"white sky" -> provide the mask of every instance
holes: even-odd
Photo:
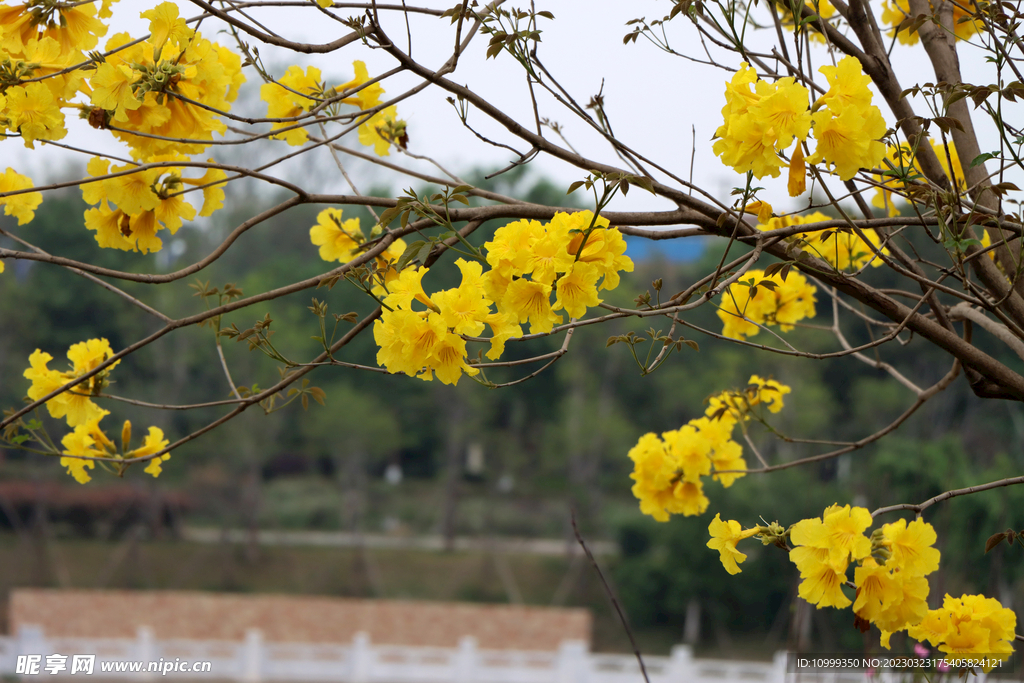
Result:
[[[690,173],[691,152],[695,145],[694,180],[723,199],[731,187],[742,184],[743,179],[711,154],[711,135],[720,124],[726,71],[665,54],[643,39],[625,47],[622,42],[628,20],[636,17],[661,18],[672,6],[667,0],[541,0],[536,7],[554,12],[555,21],[542,20],[543,38],[539,56],[579,103],[585,104],[604,82],[605,105],[618,138],[685,179]],[[505,166],[515,155],[482,143],[462,126],[440,88],[430,88],[399,104],[399,115],[409,121],[410,151],[433,157],[456,174],[477,166]],[[452,78],[490,100],[530,128],[533,117],[521,67],[508,54],[484,61],[487,36],[477,36]],[[266,63],[282,72],[288,64],[318,65],[329,83],[351,79],[351,61],[361,58],[375,75],[395,66],[388,54],[355,43],[331,55],[295,55],[271,48],[260,49]],[[348,29],[328,21],[312,7],[262,9],[253,16],[289,39],[322,42],[333,40]],[[538,98],[540,115],[561,123],[568,139],[582,154],[607,163],[620,163],[608,145],[577,117],[543,93]],[[454,28],[447,19],[412,14],[413,56],[436,68],[448,59],[454,40]],[[4,143],[6,162],[22,171],[41,175],[35,180],[67,175],[70,163],[84,166],[85,158],[69,159],[68,153],[50,148],[27,155],[16,138]],[[317,189],[345,190],[325,149],[279,171]],[[122,0],[115,8],[115,22],[107,36],[124,29],[136,36],[146,33],[147,25],[137,14],[157,4],[152,0]],[[69,116],[67,142],[125,155],[124,146]],[[920,49],[897,46],[894,55],[903,86],[934,78],[929,66],[923,70]],[[531,164],[536,172],[566,186],[586,174],[560,161],[542,156]],[[692,25],[678,17],[669,27],[669,37],[677,50],[701,57],[702,49]],[[483,134],[524,151],[527,146],[477,111],[470,113],[470,123]],[[266,114],[262,104],[256,102],[259,76],[249,68],[240,112],[257,116]],[[638,189],[611,208],[622,209],[671,208]],[[760,181],[778,208],[796,207],[786,196],[784,178]],[[986,83],[995,78],[974,63],[979,59],[963,49],[966,79]],[[407,48],[404,22],[393,12],[384,27],[401,48]],[[231,46],[231,37],[209,20],[200,28],[206,37]],[[355,162],[351,167],[364,191],[380,175]],[[402,74],[383,84],[390,96],[418,82]],[[261,155],[291,151],[282,141],[263,141]],[[239,148],[210,148],[204,156],[227,160]],[[389,159],[437,174],[437,170],[394,154]],[[453,0],[427,0],[423,5],[445,9],[455,4]],[[183,17],[198,14],[189,3],[179,0]],[[390,175],[396,193],[410,181]],[[755,33],[755,39],[774,41],[773,31]],[[822,49],[815,62],[825,64],[829,57]],[[984,151],[994,143],[991,136],[981,143]],[[339,15],[357,14],[359,10],[336,10]],[[893,119],[876,97],[890,126]],[[734,65],[739,60],[715,55]]]

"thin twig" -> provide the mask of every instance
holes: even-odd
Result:
[[[999,480],[980,485],[947,491],[931,498],[919,504],[899,504],[877,508],[871,515],[874,517],[891,512],[903,510],[910,510],[920,515],[925,510],[935,504],[956,497],[976,493],[996,488],[1015,485],[1024,483],[1024,476],[1018,476]]]
[[[606,593],[614,608],[629,639],[645,682],[650,683],[649,677],[643,659],[628,621],[596,560],[584,540],[577,526],[575,508],[571,512],[571,522],[575,537],[598,574]]]

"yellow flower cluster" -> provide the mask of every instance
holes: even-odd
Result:
[[[715,133],[714,153],[722,158],[723,163],[741,173],[751,171],[757,179],[767,175],[778,178],[783,163],[778,154],[790,146],[794,139],[800,141],[807,137],[813,120],[808,107],[809,91],[792,78],[783,78],[771,84],[758,78],[754,69],[744,62],[726,87],[726,104],[722,111],[724,123]]]
[[[746,556],[736,548],[740,540],[760,535],[767,542],[773,542],[788,534],[793,547],[788,554],[800,573],[799,596],[818,607],[852,608],[861,624],[874,624],[881,632],[881,644],[888,649],[892,633],[904,630],[915,640],[926,640],[949,655],[987,654],[1001,662],[1011,655],[1016,623],[1015,614],[994,599],[965,595],[958,600],[946,595],[942,608],[928,611],[929,582],[925,577],[939,569],[940,552],[933,547],[937,539],[934,527],[920,519],[909,522],[903,519],[881,526],[869,537],[864,534],[874,521],[866,508],[836,505],[826,509],[821,517],[802,520],[786,531],[761,526],[743,530],[738,521],[715,518],[709,526],[710,541],[708,547],[719,551],[722,564],[728,573],[737,574]],[[854,562],[855,599],[851,600],[843,589],[849,585],[848,570]]]
[[[270,137],[284,140],[291,146],[301,146],[307,142],[308,134],[298,118],[320,105],[324,100],[351,90],[358,90],[353,95],[342,99],[341,103],[354,106],[362,113],[381,104],[385,90],[377,83],[367,84],[370,80],[365,62],[353,61],[354,79],[330,89],[325,88],[320,70],[315,67],[308,67],[304,73],[299,66],[291,66],[277,82],[261,85],[261,97],[268,105],[268,118],[285,119],[272,123],[272,130],[283,130]],[[388,156],[390,145],[396,142],[402,144],[400,138],[404,133],[405,123],[397,119],[397,108],[392,105],[368,117],[359,125],[358,136],[361,144],[372,147],[378,156]]]
[[[756,335],[760,330],[759,325],[779,325],[784,332],[790,330],[797,321],[815,316],[815,297],[816,287],[810,284],[804,276],[790,271],[784,279],[778,271],[768,277],[763,270],[749,270],[741,280],[730,285],[724,293],[717,314],[724,324],[723,335],[729,338],[740,339]]]
[[[879,141],[885,134],[886,125],[879,109],[871,103],[874,96],[868,87],[871,81],[870,77],[864,74],[859,60],[853,57],[845,57],[835,66],[824,66],[819,69],[831,87],[815,106],[824,106],[812,115],[817,146],[814,153],[806,160],[810,163],[824,162],[828,165],[834,165],[836,174],[843,180],[850,180],[860,168],[873,168],[879,165],[885,151],[885,145]]]
[[[692,420],[678,429],[663,433],[660,437],[653,433],[644,434],[628,454],[634,464],[632,492],[640,502],[641,511],[664,523],[671,514],[695,515],[702,514],[710,503],[704,494],[701,477],[710,475],[728,489],[737,478],[745,476],[746,463],[742,456],[742,446],[732,439],[733,428],[741,422],[751,419],[751,413],[757,405],[766,406],[773,414],[783,407],[782,396],[790,392],[790,388],[773,380],[764,380],[754,374],[744,390],[723,392],[711,398],[705,416]]]
[[[140,15],[149,21],[150,37],[136,42],[126,33],[116,34],[105,43],[108,54],[101,62],[91,61],[89,70],[70,68],[88,60],[86,53],[95,49],[108,27],[99,19],[111,17],[110,0],[97,3],[62,3],[33,1],[0,8],[0,136],[17,134],[32,149],[36,140],[59,140],[66,135],[64,108],[75,108],[95,128],[106,129],[129,146],[133,158],[141,162],[186,161],[187,156],[203,152],[213,140],[213,134],[227,131],[219,113],[228,112],[243,81],[240,56],[208,40],[186,24],[174,2],[164,2]],[[96,231],[100,246],[145,252],[159,249],[162,243],[154,234],[165,227],[174,232],[182,223],[195,217],[195,210],[178,196],[183,184],[209,184],[227,177],[219,170],[193,180],[182,179],[179,169],[167,169],[165,178],[157,171],[140,172],[137,177],[106,181],[85,188],[86,200],[101,207],[86,212],[86,226]],[[36,192],[1,200],[8,214],[16,215],[22,224],[30,220],[39,197]],[[0,181],[0,191],[31,188],[31,182],[10,170]],[[220,206],[221,188],[207,190],[202,215],[207,215]],[[95,158],[89,167],[92,176],[106,174],[109,163]],[[132,171],[128,164],[113,171]]]
[[[101,247],[146,252],[160,251],[163,242],[156,234],[165,227],[173,235],[182,226],[183,221],[195,219],[196,209],[181,194],[184,185],[202,186],[203,203],[198,215],[208,216],[223,206],[224,196],[223,185],[226,175],[221,169],[210,168],[199,178],[184,178],[184,168],[162,167],[133,172],[134,165],[111,166],[109,161],[95,156],[88,164],[89,177],[100,177],[112,174],[124,174],[87,183],[82,186],[83,197],[87,203],[100,206],[85,211],[85,223],[87,228],[96,232],[96,240]],[[150,161],[185,161],[184,157],[176,155],[153,156]]]
[[[959,598],[954,598],[947,594],[941,608],[929,611],[918,624],[908,629],[908,635],[919,641],[926,640],[943,652],[955,658],[973,655],[986,655],[997,661],[1004,661],[1014,652],[1011,643],[1015,639],[1016,616],[1013,610],[1002,607],[998,600],[980,595],[963,595]],[[986,674],[993,666],[984,666]]]
[[[713,150],[726,165],[741,173],[752,172],[755,177],[779,177],[783,163],[779,155],[797,140],[790,164],[790,194],[796,196],[804,191],[804,157],[801,145],[813,128],[818,147],[805,161],[833,167],[843,181],[852,178],[861,167],[877,167],[884,153],[884,145],[878,140],[885,134],[886,126],[878,108],[871,104],[870,78],[864,75],[859,61],[853,57],[845,57],[835,66],[825,66],[818,70],[826,77],[831,88],[810,108],[808,90],[791,78],[783,78],[771,84],[757,78],[756,72],[745,62],[726,87],[726,104],[722,111],[724,123],[717,131]]]
[[[164,436],[162,430],[154,426],[150,427],[142,445],[135,449],[129,449],[131,438],[131,423],[125,420],[122,430],[122,446],[123,452],[119,453],[117,448],[99,426],[97,419],[75,427],[74,431],[64,436],[61,442],[65,449],[65,457],[61,457],[61,466],[68,468],[68,473],[83,485],[92,479],[86,469],[95,469],[96,458],[106,461],[144,457],[152,455],[166,447],[169,442]],[[162,462],[170,458],[169,453],[149,459],[144,471],[156,478],[162,473]]]
[[[896,30],[903,21],[910,17],[909,0],[883,0],[881,22],[890,28],[888,33],[890,37],[897,37],[900,43],[910,45],[918,44],[919,38],[917,31],[902,30],[897,35]],[[966,0],[953,4],[952,28],[957,40],[965,40],[982,31],[984,27],[983,23],[975,18],[977,9],[973,0]]]
[[[24,3],[12,5],[0,5],[0,49],[13,57],[23,55],[28,45],[35,40],[52,39],[59,46],[61,57],[80,62],[84,52],[95,48],[100,37],[106,34],[107,28],[97,17],[110,18],[112,0],[104,0],[99,8],[93,3],[43,3],[31,0]]]
[[[108,383],[110,371],[119,364],[119,360],[71,389],[48,400],[45,404],[52,418],[65,418],[72,431],[62,438],[64,449],[61,464],[80,483],[87,483],[91,478],[86,469],[95,469],[95,458],[109,459],[145,457],[161,450],[168,444],[159,428],[151,427],[141,447],[130,451],[131,430],[130,423],[126,421],[122,433],[122,455],[118,455],[117,449],[100,428],[99,423],[109,412],[96,405],[90,398],[99,394]],[[29,357],[30,367],[22,374],[32,382],[27,394],[29,399],[38,400],[68,383],[95,369],[113,355],[109,342],[101,338],[73,344],[66,353],[72,367],[65,373],[47,367],[53,356],[38,349]],[[155,477],[161,473],[161,462],[170,458],[168,453],[150,460],[145,471]]]
[[[420,284],[426,269],[406,269],[385,279],[384,312],[374,327],[378,363],[393,373],[403,373],[429,380],[435,375],[444,383],[455,384],[463,373],[476,376],[478,370],[466,363],[466,336],[478,336],[488,325],[492,333],[487,357],[493,360],[501,356],[506,340],[523,336],[520,323],[530,322],[530,333],[548,333],[563,318],[554,311],[563,309],[575,319],[584,315],[587,308],[599,304],[598,289],[613,289],[619,282],[618,271],[633,271],[632,261],[624,255],[626,245],[618,230],[608,227],[608,221],[585,211],[573,214],[557,213],[547,225],[534,221],[519,220],[498,229],[492,241],[485,243],[487,273],[480,262],[455,261],[462,274],[461,286],[427,295]],[[333,232],[329,225],[314,227],[314,240],[322,239],[321,254],[347,256],[348,243],[335,234],[335,245],[329,244]],[[348,232],[355,226],[348,222],[338,225],[340,232]]]
[[[30,367],[23,376],[33,382],[26,395],[31,399],[37,400],[75,379],[93,370],[113,355],[109,342],[105,339],[92,339],[72,345],[66,354],[72,365],[71,371],[65,372],[50,369],[46,366],[54,357],[38,349],[29,357]],[[74,388],[47,401],[46,405],[51,416],[58,419],[66,417],[69,426],[73,427],[102,418],[107,413],[88,398],[98,393],[106,386],[109,372],[121,361],[117,361],[110,366]]]
[[[797,234],[790,239],[799,241],[807,252],[826,261],[839,270],[860,269],[869,264],[873,267],[882,266],[882,259],[878,258],[871,246],[849,228],[841,228]],[[833,218],[817,211],[804,215],[791,215],[771,217],[767,222],[756,225],[757,230],[767,231],[795,225],[811,224],[831,220]],[[881,240],[874,229],[863,229],[861,232],[876,249],[880,246]],[[882,249],[883,254],[888,254],[888,249]]]
[[[715,420],[723,420],[731,425],[751,419],[751,413],[759,406],[765,407],[772,413],[778,413],[784,407],[783,396],[792,392],[790,387],[772,379],[766,380],[757,375],[752,375],[749,380],[747,386],[740,390],[728,390],[711,397],[708,401],[709,405],[705,414]]]
[[[89,121],[100,127],[113,126],[115,136],[127,143],[136,159],[149,160],[156,156],[171,154],[200,154],[207,148],[214,132],[224,133],[227,128],[216,112],[227,112],[245,78],[241,71],[241,60],[237,54],[204,38],[180,18],[177,4],[165,2],[140,15],[150,21],[150,38],[134,43],[128,33],[119,33],[106,42],[106,51],[116,51],[99,64],[90,81],[92,88],[91,101],[103,114],[93,111]]]
[[[5,76],[0,81],[0,133],[16,134],[21,136],[26,147],[33,148],[35,140],[59,140],[66,135],[65,118],[61,108],[67,106],[77,93],[87,91],[82,70],[58,73],[85,60],[85,52],[95,48],[100,37],[106,33],[107,27],[96,18],[97,8],[93,3],[43,3],[33,1],[14,5],[0,5],[0,72]],[[98,14],[103,17],[110,17],[109,2],[104,3]]]

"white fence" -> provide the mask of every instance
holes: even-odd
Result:
[[[263,681],[342,683],[643,683],[637,658],[628,655],[590,653],[582,641],[564,641],[556,651],[479,650],[473,637],[464,637],[457,648],[417,647],[373,644],[365,633],[358,633],[349,644],[265,642],[259,630],[249,630],[244,641],[156,640],[149,628],[140,628],[135,639],[47,637],[39,627],[22,627],[14,637],[0,637],[0,676],[16,674],[19,655],[41,655],[38,674],[20,672],[22,682],[50,676],[83,677],[82,673],[70,674],[73,655],[96,655],[91,678],[154,681],[162,677],[259,683]],[[857,672],[805,674],[787,673],[787,654],[778,652],[773,662],[695,659],[687,646],[677,646],[669,657],[647,656],[643,657],[650,683],[890,683],[900,679],[896,676],[885,675],[870,677]],[[68,667],[55,675],[45,671],[48,655],[66,655]],[[209,662],[208,670],[183,673],[179,665]],[[984,683],[985,676],[973,680]]]

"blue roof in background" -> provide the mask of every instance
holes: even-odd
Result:
[[[635,262],[640,262],[654,260],[664,260],[677,263],[685,263],[697,260],[703,253],[707,243],[705,237],[689,237],[681,239],[654,240],[631,236],[624,236],[627,246],[626,254]]]

